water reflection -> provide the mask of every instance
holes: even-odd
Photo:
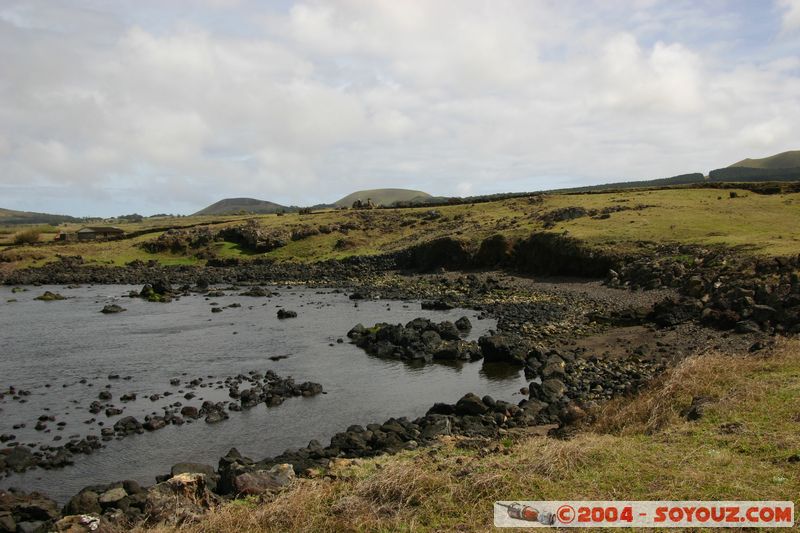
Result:
[[[521,367],[517,366],[513,366],[506,363],[498,362],[488,362],[484,361],[479,373],[480,376],[490,381],[498,382],[501,381],[518,380],[523,376]]]

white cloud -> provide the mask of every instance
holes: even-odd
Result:
[[[800,0],[779,0],[778,5],[783,9],[782,22],[783,29],[786,31],[793,31],[800,30]]]
[[[651,50],[643,50],[632,34],[623,34],[612,37],[603,47],[602,62],[603,71],[596,74],[602,80],[603,96],[606,103],[612,107],[633,108],[658,112],[690,112],[699,110],[702,105],[701,85],[702,66],[698,56],[679,44],[655,43]]]
[[[547,188],[555,178],[580,182],[656,177],[717,167],[739,159],[789,149],[800,133],[800,81],[797,57],[767,50],[763,61],[727,53],[737,33],[747,14],[703,18],[696,3],[654,1],[602,3],[507,0],[297,1],[282,13],[244,2],[209,0],[197,3],[192,20],[175,18],[147,24],[152,11],[137,17],[138,2],[122,10],[77,7],[52,14],[45,0],[33,0],[0,7],[0,185],[10,196],[0,204],[44,210],[35,191],[62,187],[66,205],[78,205],[85,194],[83,214],[131,211],[130,198],[115,201],[112,191],[125,190],[140,211],[190,211],[224,196],[246,195],[303,205],[330,200],[360,187],[405,186],[443,195]],[[705,44],[681,37],[703,34],[704,28],[718,37]],[[798,4],[784,1],[784,28]],[[40,195],[52,207],[59,197],[49,192]],[[237,24],[219,25],[220,16]]]

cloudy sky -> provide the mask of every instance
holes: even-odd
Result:
[[[550,0],[344,0],[340,1],[158,0],[0,0],[0,207],[82,215],[189,213],[223,197],[246,196],[300,205],[331,201],[359,188],[409,187],[441,195],[469,195],[660,177],[721,167],[745,157],[759,157],[800,147],[800,0]]]

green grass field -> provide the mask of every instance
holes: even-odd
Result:
[[[477,204],[369,211],[331,210],[313,214],[298,214],[253,216],[265,230],[288,233],[299,228],[351,223],[356,227],[346,232],[323,233],[294,241],[265,255],[281,261],[314,261],[397,251],[417,243],[445,236],[451,236],[474,244],[491,235],[499,233],[515,238],[546,229],[539,216],[555,209],[570,207],[590,209],[648,206],[642,209],[613,212],[606,220],[584,217],[557,223],[546,231],[566,233],[596,247],[632,252],[640,241],[663,243],[667,242],[736,247],[748,253],[768,255],[792,255],[800,252],[800,194],[761,195],[736,189],[737,197],[731,198],[727,190],[677,188],[592,194],[555,194],[546,196],[541,203],[519,198]],[[141,242],[158,237],[157,232],[120,241],[0,247],[0,257],[15,267],[38,265],[54,259],[58,255],[82,255],[87,261],[108,264],[123,264],[134,259],[155,259],[165,264],[192,264],[201,262],[192,255],[152,254],[141,249]],[[177,227],[204,224],[220,227],[237,223],[244,218],[239,217],[188,217],[148,220],[141,223],[119,225],[127,232],[171,226]],[[219,242],[211,248],[221,257],[253,257],[251,253],[232,243]],[[0,245],[13,242],[14,232],[26,228],[0,228]],[[55,232],[42,233],[41,241],[53,240]],[[71,225],[59,229],[74,231],[79,226]]]

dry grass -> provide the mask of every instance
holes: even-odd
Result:
[[[593,427],[594,431],[626,435],[635,434],[652,434],[674,423],[681,418],[682,411],[690,406],[692,398],[701,395],[718,398],[726,393],[723,387],[727,382],[727,373],[720,373],[724,370],[742,373],[753,365],[753,359],[716,353],[710,353],[700,357],[692,357],[684,360],[645,391],[632,401],[628,399],[616,399],[606,404],[598,416],[598,420]]]
[[[691,404],[693,398],[703,396],[712,398],[717,409],[728,404],[733,405],[755,401],[775,386],[768,380],[753,380],[752,376],[768,372],[797,359],[798,353],[797,345],[784,340],[766,355],[739,354],[735,355],[712,352],[685,359],[655,382],[646,390],[633,399],[616,399],[604,405],[593,427],[594,431],[621,435],[644,434],[653,434],[679,421],[683,413]]]
[[[40,238],[41,233],[39,229],[32,228],[16,233],[14,237],[14,244],[21,245],[26,244],[30,244],[38,242]]]

